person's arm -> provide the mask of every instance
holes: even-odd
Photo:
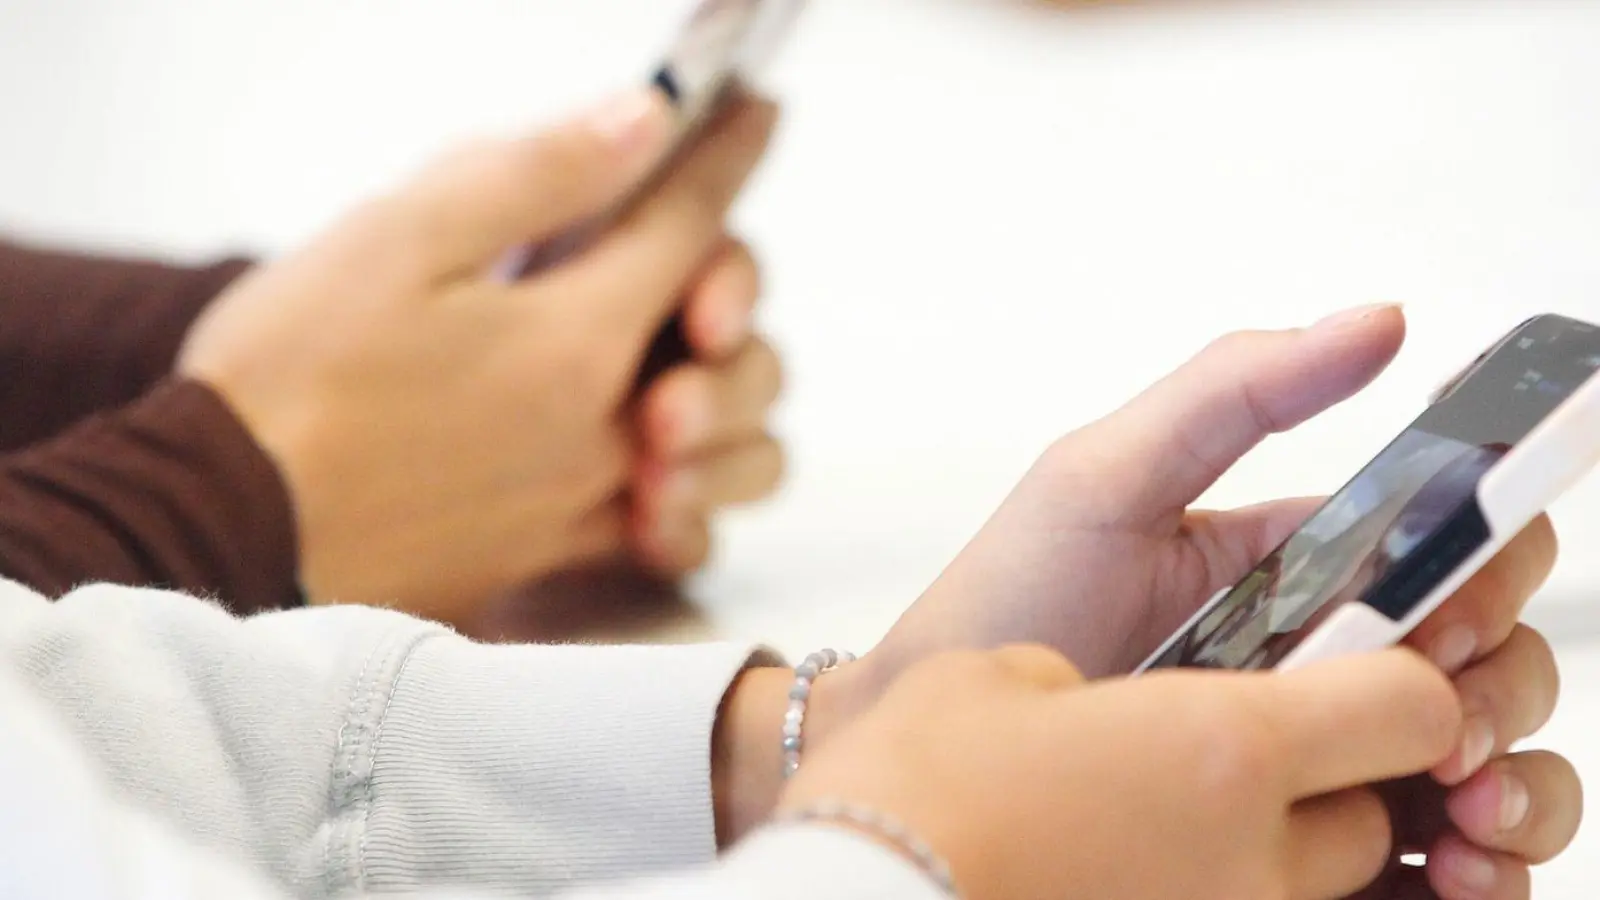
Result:
[[[201,847],[147,809],[131,806],[110,792],[101,771],[48,707],[0,671],[0,725],[7,737],[0,745],[0,792],[7,798],[0,810],[0,896],[15,898],[70,896],[84,900],[192,900],[226,897],[242,900],[277,900],[328,894],[322,889],[295,891],[232,855]],[[713,866],[647,882],[621,883],[565,894],[567,900],[804,900],[824,896],[849,900],[890,897],[902,900],[937,900],[938,890],[910,865],[854,835],[811,828],[793,828],[761,834]],[[481,895],[469,884],[436,887],[416,900],[467,900]]]
[[[192,267],[132,256],[79,254],[0,240],[0,376],[11,388],[0,394],[0,452],[23,447],[51,436],[88,415],[132,402],[170,372],[183,336],[203,308],[252,265],[248,259],[232,257]]]
[[[158,585],[225,599],[231,609],[242,613],[295,605],[299,602],[297,537],[291,499],[277,469],[221,397],[195,381],[165,381],[132,404],[85,419],[50,440],[0,458],[0,574],[53,597],[88,582]]]
[[[634,647],[477,645],[439,626],[370,606],[305,609],[236,619],[214,605],[172,593],[105,586],[84,587],[52,603],[13,584],[0,591],[0,666],[9,659],[109,777],[120,793],[213,850],[245,856],[296,892],[316,897],[357,890],[401,892],[449,885],[532,896],[711,863],[718,853],[717,815],[736,818],[722,829],[728,841],[760,820],[778,793],[780,723],[789,681],[783,670],[749,670],[764,657],[750,646]],[[808,733],[822,736],[844,677],[820,679]],[[713,782],[721,793],[749,791],[750,797],[713,797]]]

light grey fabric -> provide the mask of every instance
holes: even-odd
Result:
[[[834,897],[926,897],[935,889],[894,855],[852,836],[810,827],[766,834],[717,864],[710,793],[709,749],[714,718],[727,687],[756,651],[751,646],[613,647],[484,646],[398,613],[368,608],[313,608],[236,620],[214,605],[176,594],[107,586],[86,586],[53,604],[20,586],[0,582],[0,751],[0,795],[17,799],[0,818],[0,895],[126,900],[160,897],[324,897],[461,890],[490,895],[544,896],[587,887],[600,898],[812,898],[825,882]],[[38,892],[29,889],[71,875],[83,890]]]

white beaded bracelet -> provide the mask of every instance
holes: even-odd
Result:
[[[813,684],[818,677],[854,660],[854,654],[828,649],[824,649],[808,655],[794,670],[794,682],[788,696],[788,704],[782,729],[782,777],[788,779],[799,768],[801,751],[803,746],[802,731]]]
[[[779,823],[821,823],[852,827],[878,839],[899,851],[902,856],[911,862],[951,898],[960,898],[949,865],[935,850],[895,819],[872,809],[833,800],[823,800],[802,808],[787,811],[777,816],[775,821]]]

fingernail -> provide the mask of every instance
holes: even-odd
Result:
[[[1497,872],[1493,861],[1481,853],[1462,844],[1453,844],[1449,853],[1445,854],[1443,862],[1446,877],[1457,886],[1476,896],[1485,896],[1494,886]]]
[[[1528,787],[1521,779],[1511,775],[1502,775],[1500,781],[1500,798],[1499,827],[1502,832],[1511,832],[1520,827],[1527,816],[1531,805],[1531,797]]]
[[[1322,319],[1313,325],[1313,329],[1317,330],[1338,328],[1364,321],[1384,312],[1401,308],[1401,304],[1393,303],[1380,303],[1367,305],[1341,311],[1333,314]]]
[[[1476,652],[1477,638],[1475,631],[1468,626],[1456,625],[1448,628],[1435,639],[1430,648],[1429,656],[1444,673],[1454,675],[1466,666]]]
[[[660,104],[651,91],[632,90],[615,96],[596,107],[585,118],[586,125],[604,140],[629,153],[641,151],[655,145],[666,130]]]
[[[1495,737],[1492,725],[1485,719],[1476,717],[1468,720],[1459,754],[1459,758],[1463,777],[1469,776],[1478,771],[1488,760],[1494,749]]]

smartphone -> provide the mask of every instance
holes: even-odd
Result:
[[[1521,323],[1435,392],[1427,409],[1248,575],[1216,596],[1138,668],[1290,669],[1328,658],[1373,651],[1398,643],[1526,526],[1600,460],[1600,327],[1551,313]]]
[[[622,200],[602,215],[545,244],[517,249],[497,269],[507,279],[519,279],[557,264],[581,250],[645,199],[660,182],[670,175],[677,162],[694,147],[697,139],[777,54],[805,5],[805,0],[701,0],[669,46],[648,80],[666,99],[674,112],[675,135],[658,163],[628,191]],[[690,355],[680,317],[674,316],[655,339],[638,378],[641,385]]]

